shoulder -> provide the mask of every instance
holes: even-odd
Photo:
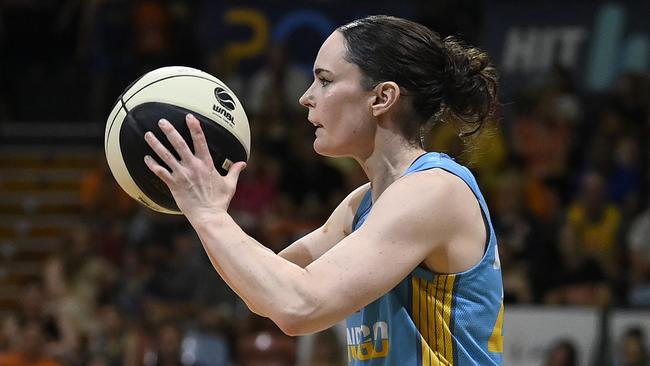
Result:
[[[445,170],[435,168],[413,173],[399,179],[386,189],[377,200],[370,215],[379,216],[384,224],[392,222],[407,230],[416,229],[420,232],[429,235],[435,233],[436,237],[445,240],[445,233],[453,234],[461,228],[476,222],[476,217],[481,218],[481,210],[477,198],[469,186],[459,177]]]
[[[470,187],[459,177],[442,169],[430,169],[405,176],[394,183],[377,199],[362,229],[370,235],[377,232],[376,239],[398,244],[402,251],[413,251],[419,254],[429,270],[440,273],[455,273],[469,269],[479,261],[484,251],[487,232],[479,201]]]
[[[443,169],[433,168],[410,174],[399,179],[391,185],[387,189],[377,201],[378,204],[382,199],[402,203],[414,207],[428,207],[432,209],[440,208],[453,211],[457,207],[461,209],[464,203],[476,203],[476,198],[471,189],[463,179],[458,176]]]

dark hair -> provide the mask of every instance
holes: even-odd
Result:
[[[624,333],[624,337],[628,338],[629,337],[641,340],[642,344],[645,337],[644,332],[642,328],[637,326],[634,326],[627,328]]]
[[[494,116],[497,105],[498,84],[495,69],[490,63],[486,53],[476,48],[466,46],[453,37],[440,38],[438,34],[418,23],[392,16],[376,15],[357,20],[342,26],[337,29],[346,39],[346,60],[359,66],[364,74],[363,87],[370,89],[384,81],[394,81],[400,86],[403,95],[412,96],[412,104],[414,115],[401,125],[402,133],[412,142],[417,141],[423,128],[431,121],[460,121],[460,136],[465,137],[474,134],[483,126],[484,122]]]
[[[573,366],[578,365],[578,351],[574,343],[569,339],[564,339],[564,338],[555,342],[549,351],[547,352],[545,365],[551,365],[552,362],[558,361],[554,359],[556,352],[564,352],[565,358],[561,360],[564,362],[560,365],[567,366]],[[556,365],[558,363],[553,363],[552,365]]]

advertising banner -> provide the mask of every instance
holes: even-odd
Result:
[[[531,2],[497,1],[485,3],[484,10],[483,47],[489,51],[500,72],[504,95],[509,95],[542,80],[552,68],[558,66],[569,72],[577,84],[583,86],[585,92],[599,92],[607,89],[619,74],[627,71],[650,72],[650,1],[602,2],[581,1],[565,2],[553,1],[547,2],[535,1]]]

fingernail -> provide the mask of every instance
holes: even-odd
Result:
[[[166,125],[167,121],[164,119],[160,119],[158,123],[159,126],[161,127]]]
[[[192,118],[190,117],[194,117],[190,114],[187,114],[186,116],[186,120],[190,120]]]
[[[152,158],[148,155],[145,155],[144,157],[144,161],[147,162]]]
[[[144,135],[145,138],[148,138],[153,134],[149,131],[147,131]]]

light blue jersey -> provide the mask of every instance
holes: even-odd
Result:
[[[445,154],[432,152],[422,156],[414,162],[404,175],[437,167],[461,178],[471,189],[479,202],[489,233],[487,248],[480,262],[465,272],[453,274],[437,274],[419,267],[414,270],[392,290],[347,318],[348,361],[350,365],[377,366],[390,365],[394,366],[481,365],[501,365],[503,345],[502,325],[503,317],[503,296],[502,279],[496,240],[486,203],[473,176],[468,169],[457,163]],[[372,207],[370,190],[364,197],[354,218],[353,229],[358,229],[364,222]]]

